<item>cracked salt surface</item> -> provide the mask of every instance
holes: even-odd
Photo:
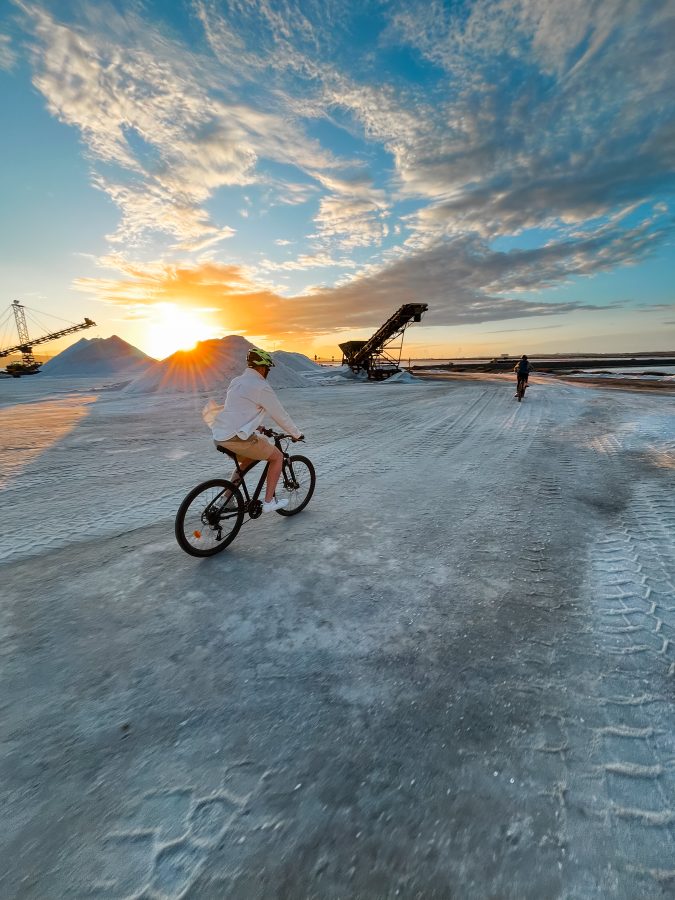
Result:
[[[531,386],[524,404],[514,404],[511,384],[496,379],[380,385],[360,384],[340,383],[280,391],[284,403],[309,436],[306,451],[318,469],[317,491],[308,509],[295,519],[250,522],[226,552],[203,562],[182,555],[172,536],[173,514],[190,486],[223,470],[199,416],[205,397],[169,394],[136,395],[81,381],[10,381],[0,404],[1,425],[20,422],[21,434],[3,428],[3,517],[0,523],[3,752],[0,763],[0,884],[3,896],[161,897],[496,896],[510,898],[667,896],[675,887],[674,842],[675,505],[672,478],[675,418],[667,399],[548,382]]]

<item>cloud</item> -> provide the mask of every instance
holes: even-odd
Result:
[[[325,118],[336,97],[335,88],[324,85],[343,84],[343,80],[326,58],[329,19],[335,24],[343,15],[331,15],[330,4],[322,4],[317,22],[312,22],[306,13],[290,3],[285,5],[282,14],[264,1],[230,8],[226,19],[212,3],[198,2],[196,8],[211,47],[221,63],[231,72],[234,57],[241,61],[238,71],[243,68],[278,80],[286,70],[303,78],[306,84],[315,86],[315,94],[298,93],[291,95],[281,87],[277,92],[277,98],[296,114],[308,118]],[[389,232],[382,219],[389,207],[384,191],[374,187],[363,166],[355,171],[352,159],[338,163],[327,159],[320,164],[301,164],[329,193],[321,198],[315,220],[318,235],[326,241],[334,240],[338,247],[348,249],[381,244]],[[288,185],[280,194],[280,202],[305,202],[317,189],[306,185]],[[297,198],[290,188],[301,191]],[[239,31],[235,30],[234,21],[239,23]],[[292,161],[298,164],[297,153]],[[256,37],[247,39],[252,32]]]
[[[318,175],[318,179],[332,193],[321,198],[318,212],[315,219],[320,237],[339,237],[339,247],[350,248],[381,244],[388,233],[388,227],[383,220],[389,208],[384,191],[375,188],[366,172],[362,170],[349,177],[338,178],[334,176]]]
[[[318,291],[307,299],[307,311],[312,310],[323,327],[329,328],[331,320],[342,327],[356,325],[370,327],[405,302],[427,302],[431,308],[424,322],[432,326],[499,321],[528,316],[550,316],[578,310],[608,311],[609,307],[597,307],[585,300],[583,282],[578,283],[578,302],[535,302],[530,297],[550,288],[634,262],[650,254],[655,245],[673,236],[668,227],[656,234],[642,223],[631,229],[618,229],[580,240],[562,239],[538,248],[497,252],[491,249],[488,242],[475,234],[461,236],[393,257],[379,266],[372,266],[334,289]]]
[[[311,78],[320,77],[322,65],[326,63],[328,54],[327,43],[335,26],[345,18],[343,4],[326,0],[320,4],[306,4],[304,8],[290,0],[280,4],[269,3],[265,0],[252,0],[246,3],[224,1],[216,3],[211,0],[195,0],[194,9],[202,25],[208,44],[224,70],[234,81],[257,80],[263,71],[267,77],[277,81],[279,77],[289,73]]]
[[[424,321],[429,325],[450,325],[496,321],[528,316],[548,316],[590,307],[582,302],[572,303],[537,303],[512,296],[520,291],[533,290],[549,281],[548,268],[534,252],[495,253],[474,236],[457,239],[399,259],[387,266],[362,275],[332,290],[319,291],[307,301],[307,310],[320,319],[324,328],[329,328],[331,320],[335,327],[369,327],[376,325],[400,305],[409,302],[427,302],[431,308]],[[559,277],[563,278],[562,263],[559,268]]]
[[[670,44],[675,18],[672,0],[649,0],[648,9],[634,0],[476,0],[463,4],[364,1],[356,12],[344,3],[194,0],[190,9],[205,41],[188,46],[134,3],[122,14],[111,5],[86,5],[76,22],[60,21],[35,3],[18,0],[31,41],[35,83],[53,115],[79,130],[92,166],[94,183],[120,208],[119,226],[109,238],[122,260],[164,240],[164,257],[184,259],[170,264],[141,263],[133,270],[119,260],[120,278],[80,280],[77,285],[119,304],[129,297],[203,296],[260,333],[260,309],[249,309],[253,296],[270,317],[269,329],[308,330],[375,326],[399,304],[416,298],[430,303],[429,324],[496,321],[522,316],[548,316],[587,307],[581,286],[576,304],[536,303],[527,297],[578,278],[640,262],[672,236],[670,195],[675,187],[675,59]],[[294,271],[298,283],[306,270],[341,268],[331,287],[300,286],[297,298],[283,299],[273,286],[256,284],[251,261],[267,250],[258,246],[247,259],[248,268],[215,260],[199,265],[188,258],[207,249],[211,257],[242,251],[242,236],[228,243],[242,207],[241,187],[260,211],[293,206],[293,233],[304,213],[306,233],[293,260],[258,264],[258,278]],[[547,244],[526,251],[494,252],[493,240],[527,230],[545,229]],[[401,51],[415,62],[404,71],[393,69],[388,61]],[[283,247],[289,243],[282,232],[260,236]],[[357,43],[365,18],[375,39]],[[368,264],[353,273],[368,248]]]
[[[371,200],[354,197],[334,196],[321,198],[319,211],[315,219],[319,235],[325,237],[340,236],[339,245],[345,248],[368,246],[372,244],[379,245],[389,232],[387,226],[382,220],[382,208]]]
[[[270,178],[267,182],[275,192],[275,198],[276,202],[287,205],[292,206],[302,205],[315,196],[317,189],[316,185],[297,183],[275,181]]]
[[[0,70],[7,71],[11,71],[16,63],[18,57],[11,44],[11,39],[7,34],[0,33]]]
[[[519,328],[500,329],[491,331],[482,332],[482,334],[494,334],[517,333],[521,333],[537,330],[543,330],[558,329],[564,326],[560,324],[537,326],[524,325]]]
[[[99,176],[94,176],[93,183],[108,195],[122,211],[122,219],[116,231],[107,237],[114,245],[135,246],[156,229],[175,238],[174,247],[187,251],[202,250],[234,235],[236,231],[229,226],[218,227],[211,223],[206,212],[180,195],[173,197],[159,187],[140,183],[123,185]]]
[[[117,256],[106,259],[107,267],[118,270],[119,276],[108,278],[80,278],[75,281],[75,288],[107,303],[120,306],[139,316],[145,310],[150,313],[157,304],[168,303],[218,311],[216,316],[227,331],[253,335],[267,333],[282,335],[286,333],[299,334],[309,330],[307,326],[296,319],[294,301],[284,299],[271,288],[254,282],[243,268],[208,262],[197,265],[182,265],[159,263],[143,266],[129,263]]]
[[[486,235],[504,234],[549,221],[579,222],[675,187],[675,101],[670,87],[675,79],[675,59],[669,49],[675,22],[675,8],[667,0],[651,3],[648,16],[641,5],[612,0],[573,0],[561,6],[540,0],[478,0],[469,5],[454,8],[439,4],[407,3],[393,16],[389,39],[414,47],[424,58],[448,72],[448,90],[437,92],[437,106],[423,105],[418,128],[397,129],[395,106],[353,94],[343,97],[368,127],[381,134],[394,155],[403,192],[428,197],[434,202],[421,210],[419,225],[424,231],[455,233],[475,229]]]
[[[330,3],[322,11],[288,2],[281,9],[260,0],[245,5],[196,2],[193,7],[217,63],[184,47],[141,20],[136,13],[92,12],[76,26],[59,23],[39,7],[27,6],[35,35],[36,83],[58,116],[81,130],[94,158],[115,163],[138,177],[143,188],[196,211],[187,224],[187,241],[195,241],[195,222],[219,230],[203,212],[203,204],[220,188],[266,181],[259,164],[263,158],[296,167],[325,188],[314,219],[319,235],[343,247],[380,246],[389,231],[383,219],[398,195],[422,198],[423,206],[406,221],[423,236],[455,235],[469,231],[495,236],[549,223],[582,223],[675,185],[674,64],[666,36],[675,25],[675,12],[667,0],[654,0],[646,17],[637,6],[614,0],[570,0],[563,9],[543,0],[478,0],[458,11],[439,4],[415,3],[392,9],[382,40],[405,45],[452,76],[424,86],[358,82],[338,67],[329,21],[342,35],[350,33]],[[384,146],[394,162],[391,185],[375,189],[363,170],[356,178],[343,174],[354,161],[338,161],[330,150],[307,137],[299,119],[329,118],[333,109],[346,110],[359,125],[361,138]],[[304,204],[317,187],[276,179],[277,202]],[[128,195],[128,180],[116,181],[106,172],[112,198],[121,204]],[[249,84],[255,105],[241,103],[241,86]],[[120,52],[111,51],[111,33]],[[176,236],[175,220],[167,232]]]
[[[95,169],[94,182],[111,197],[123,214],[114,241],[138,240],[143,232],[163,231],[175,239],[177,248],[201,247],[228,234],[229,224],[213,222],[204,205],[220,188],[268,182],[256,169],[261,157],[311,172],[336,166],[332,154],[306,135],[291,116],[244,104],[238,96],[227,97],[208,61],[151,27],[132,10],[121,16],[110,7],[86,7],[86,14],[75,24],[61,23],[37,5],[21,4],[33,35],[34,84],[46,98],[52,114],[80,131]],[[301,203],[308,197],[311,188],[294,184],[279,186],[283,203]]]
[[[581,286],[578,301],[544,302],[521,296],[559,285],[579,275],[589,275],[609,269],[643,251],[639,245],[648,238],[639,226],[632,231],[608,232],[602,240],[594,238],[553,242],[542,248],[496,252],[478,235],[463,236],[359,272],[336,287],[318,287],[295,297],[282,297],[274,287],[260,282],[251,270],[210,261],[192,265],[130,263],[120,254],[105,259],[105,264],[119,273],[115,277],[78,279],[75,286],[105,302],[132,307],[168,302],[218,310],[223,328],[251,335],[263,333],[285,338],[335,331],[378,327],[401,303],[426,302],[430,306],[425,325],[456,325],[554,316],[576,311],[607,312],[618,305],[598,307],[584,300]],[[340,264],[337,260],[316,255],[282,265],[288,269]]]
[[[356,264],[351,259],[345,258],[335,258],[329,254],[320,252],[313,254],[302,254],[293,260],[288,260],[281,262],[276,262],[264,259],[259,268],[262,270],[276,271],[280,270],[289,271],[298,271],[307,269],[332,267],[347,268],[355,268]]]
[[[35,84],[44,95],[53,114],[80,130],[95,169],[94,181],[122,211],[122,221],[113,241],[137,240],[146,232],[162,231],[174,238],[180,248],[198,247],[228,234],[228,225],[212,223],[202,204],[218,187],[246,183],[257,156],[239,121],[225,118],[203,88],[198,64],[181,48],[155,30],[145,28],[132,12],[126,18],[107,8],[104,32],[97,17],[72,26],[57,22],[45,11],[32,5],[26,8],[34,31]],[[95,17],[96,11],[88,7],[88,16]]]
[[[675,310],[675,303],[641,303],[639,306],[639,312],[662,314],[667,311]]]

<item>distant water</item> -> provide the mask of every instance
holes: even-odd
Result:
[[[648,366],[644,367],[638,366],[630,367],[612,367],[606,368],[599,365],[592,368],[585,368],[581,371],[585,373],[600,372],[606,372],[614,374],[622,374],[637,377],[643,373],[652,374],[659,373],[663,373],[667,375],[675,375],[675,366]]]
[[[402,357],[400,363],[401,367],[418,366],[432,366],[447,365],[448,363],[468,365],[486,363],[490,362],[495,357],[475,358],[416,358]],[[322,365],[333,365],[337,366],[341,365],[341,356],[333,361],[324,359],[318,359],[317,362]]]
[[[423,366],[446,365],[449,363],[462,365],[481,364],[489,363],[495,357],[487,357],[485,358],[435,358],[417,359],[413,358],[409,359],[401,359],[401,364],[407,366],[414,366],[418,365]]]
[[[623,374],[629,377],[638,377],[643,372],[647,374],[662,373],[669,377],[675,375],[675,366],[664,365],[644,366],[639,365],[635,366],[604,367],[602,359],[592,360],[587,357],[570,358],[570,365],[578,366],[578,371],[587,374],[600,371],[614,374]],[[414,358],[403,357],[400,362],[401,367],[424,366],[424,367],[445,366],[449,363],[459,366],[468,366],[490,363],[496,357],[472,358]],[[342,361],[340,356],[333,361],[322,359],[316,360],[320,364],[326,366],[340,366]],[[545,365],[546,358],[537,358],[532,365],[535,373],[537,365]],[[509,361],[515,366],[517,358],[512,356]],[[550,359],[558,363],[563,360],[559,357]]]

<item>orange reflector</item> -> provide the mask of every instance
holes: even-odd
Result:
[[[201,537],[201,531],[197,530],[196,529],[193,533],[193,536],[198,539],[202,538]]]

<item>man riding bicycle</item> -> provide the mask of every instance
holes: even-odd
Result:
[[[222,410],[216,415],[211,426],[214,440],[217,445],[235,453],[243,475],[256,461],[269,461],[265,497],[262,507],[263,512],[277,511],[288,505],[288,500],[275,498],[274,494],[282,468],[283,456],[279,449],[264,438],[259,432],[263,432],[262,421],[267,414],[295,441],[302,439],[303,435],[281,404],[272,388],[266,381],[274,362],[269,352],[254,347],[248,352],[246,370],[231,381]],[[236,472],[231,480],[236,483],[237,477]]]
[[[514,370],[517,374],[517,391],[516,396],[518,396],[522,388],[523,395],[528,383],[528,378],[531,367],[527,355],[523,355],[514,368]]]

